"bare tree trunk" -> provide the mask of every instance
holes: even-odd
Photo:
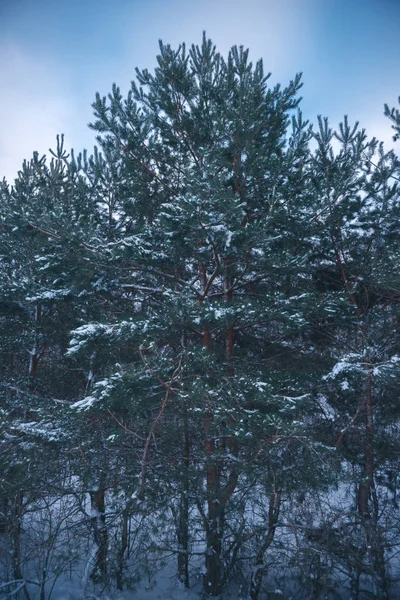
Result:
[[[39,304],[37,304],[35,310],[35,339],[33,348],[29,352],[30,357],[29,362],[28,373],[30,381],[29,388],[30,392],[34,392],[35,390],[39,363],[44,354],[46,349],[45,345],[40,346],[39,340],[38,331],[40,323],[42,316],[42,310]]]
[[[96,582],[101,582],[105,581],[107,573],[107,560],[108,538],[108,532],[106,527],[105,510],[105,490],[101,488],[98,490],[90,492],[91,506],[91,517],[94,533],[94,540],[97,546],[97,550],[93,567],[90,577]]]
[[[360,572],[357,568],[357,570],[352,570],[352,571],[350,575],[350,600],[359,600],[360,582]]]
[[[387,585],[384,550],[378,524],[379,510],[374,481],[375,470],[374,457],[374,437],[373,414],[372,387],[372,367],[371,367],[368,380],[366,394],[365,438],[364,451],[364,463],[363,476],[358,488],[357,501],[358,510],[364,529],[375,589],[375,597],[380,600],[389,600]]]
[[[203,588],[206,594],[212,596],[217,596],[222,592],[224,581],[224,565],[221,554],[222,550],[222,543],[224,531],[224,527],[225,507],[216,500],[208,499],[208,525],[206,533],[207,547],[206,559],[205,563],[206,571],[203,580]]]
[[[14,505],[13,518],[11,527],[12,549],[12,560],[13,576],[15,580],[23,581],[24,579],[21,569],[21,524],[23,512],[23,491],[18,491],[14,499]],[[23,590],[26,600],[30,600],[30,595],[24,582]]]
[[[206,467],[207,505],[206,542],[207,546],[205,564],[205,573],[203,579],[203,588],[206,594],[216,596],[220,593],[222,576],[221,554],[223,529],[223,514],[221,514],[221,507],[217,498],[219,490],[219,475],[215,455],[215,443],[211,432],[212,416],[207,413],[204,418],[205,441]]]
[[[125,566],[124,559],[125,561],[125,554],[128,547],[128,538],[129,534],[128,530],[130,507],[130,502],[125,507],[122,513],[122,520],[121,543],[120,548],[118,554],[118,563],[116,579],[117,587],[118,590],[123,590],[123,574]]]
[[[262,545],[257,554],[255,565],[251,578],[250,591],[250,596],[251,600],[258,600],[260,590],[265,567],[264,564],[265,553],[271,545],[273,541],[280,511],[281,501],[281,491],[279,490],[273,492],[270,498],[269,504],[268,525]]]
[[[184,471],[183,480],[183,486],[181,494],[179,509],[178,538],[178,545],[179,549],[178,558],[178,577],[185,587],[189,588],[189,477],[190,455],[190,445],[188,419],[186,407],[184,405],[183,410],[184,444],[183,447],[183,467]]]

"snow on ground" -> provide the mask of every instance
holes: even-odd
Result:
[[[51,600],[199,600],[201,597],[201,582],[194,586],[189,590],[184,588],[168,570],[162,572],[151,582],[142,582],[138,587],[133,590],[120,592],[114,591],[111,592],[98,590],[90,590],[89,586],[85,589],[77,582],[60,582],[55,587]]]

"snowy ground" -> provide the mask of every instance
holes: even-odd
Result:
[[[89,586],[82,586],[82,584],[77,582],[59,582],[55,587],[51,600],[148,600],[199,600],[201,597],[201,588],[200,584],[193,586],[193,589],[187,590],[173,577],[167,572],[163,572],[150,583],[144,582],[133,591],[113,592],[89,589]]]

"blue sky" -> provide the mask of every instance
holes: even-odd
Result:
[[[285,84],[299,71],[303,72],[302,107],[305,116],[315,122],[318,114],[327,115],[334,126],[347,114],[351,121],[358,120],[371,136],[375,135],[392,147],[390,123],[383,117],[383,104],[396,105],[400,90],[400,45],[399,40],[400,0],[69,0],[0,0],[0,179],[4,174],[11,183],[24,158],[30,158],[34,150],[44,153],[55,145],[56,133],[65,133],[67,147],[74,147],[76,151],[94,146],[94,134],[86,127],[92,118],[91,104],[97,91],[106,95],[115,81],[126,92],[134,75],[134,67],[153,68],[158,48],[158,38],[176,47],[181,42],[200,43],[203,29],[224,55],[233,44],[249,46],[252,59],[263,58],[265,71],[272,71],[271,82]]]

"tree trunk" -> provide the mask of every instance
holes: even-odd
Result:
[[[121,545],[118,554],[118,563],[116,579],[117,587],[118,590],[123,590],[123,574],[125,566],[125,554],[128,547],[128,530],[130,507],[130,502],[125,507],[122,513]]]
[[[226,577],[225,568],[222,552],[224,532],[226,504],[232,495],[237,485],[238,475],[235,467],[230,472],[225,485],[222,484],[221,470],[217,463],[215,441],[211,429],[213,418],[210,413],[206,413],[204,417],[206,467],[207,503],[206,538],[207,547],[206,551],[205,572],[203,579],[203,589],[206,594],[212,596],[217,596],[222,593]],[[238,450],[234,439],[230,445],[230,450],[236,454]]]
[[[250,588],[250,596],[251,600],[258,600],[258,598],[262,582],[264,571],[264,561],[265,553],[272,543],[274,538],[276,527],[278,520],[280,511],[281,499],[281,490],[272,492],[269,503],[268,525],[262,545],[258,552],[255,563],[255,566],[252,574]]]
[[[94,563],[90,578],[96,582],[104,582],[107,574],[107,560],[108,538],[108,532],[106,527],[105,510],[105,489],[100,489],[95,491],[90,491],[91,507],[91,517],[94,533],[94,540],[97,546],[97,551],[95,557]]]
[[[216,500],[208,500],[208,507],[208,524],[206,534],[207,548],[205,565],[206,571],[203,580],[203,588],[206,594],[210,596],[218,596],[222,591],[224,583],[224,565],[221,554],[222,552],[222,543],[224,531],[224,527],[225,507]]]
[[[379,510],[374,481],[375,468],[374,461],[374,438],[373,415],[372,388],[372,367],[371,367],[367,386],[366,395],[365,435],[364,454],[364,465],[363,476],[358,488],[357,501],[358,510],[365,534],[375,590],[374,589],[375,597],[380,600],[389,600],[387,585],[384,550],[378,524]]]
[[[189,589],[189,477],[190,455],[190,446],[188,420],[186,406],[183,406],[183,413],[184,440],[183,451],[183,485],[180,499],[179,512],[178,535],[177,534],[179,551],[178,556],[178,577],[185,587]]]
[[[23,512],[23,491],[18,491],[14,499],[14,511],[11,529],[12,545],[12,560],[13,576],[16,581],[23,581],[24,579],[21,569],[21,524]],[[24,595],[26,600],[30,600],[30,596],[24,582],[23,589]]]
[[[40,323],[42,316],[42,312],[41,307],[37,303],[35,311],[35,340],[33,348],[29,352],[30,357],[29,362],[28,373],[30,382],[29,385],[29,391],[34,393],[36,386],[36,382],[38,370],[39,363],[46,349],[44,345],[40,346],[38,339],[38,331]]]
[[[350,600],[359,600],[360,584],[360,572],[357,568],[357,570],[352,570],[350,577]]]
[[[226,503],[232,495],[236,486],[238,477],[236,469],[232,469],[224,486],[222,481],[221,468],[217,463],[215,439],[215,435],[212,430],[213,420],[213,411],[211,406],[204,414],[204,443],[206,463],[207,511],[207,515],[205,528],[206,532],[206,542],[205,573],[203,577],[203,589],[205,594],[216,597],[221,594],[225,581],[225,567],[222,552],[224,533]],[[233,376],[232,362],[234,343],[234,328],[230,325],[225,334],[225,355],[227,367],[227,373],[229,377]],[[226,302],[231,302],[231,275],[230,270],[231,262],[228,258],[225,262],[225,274],[224,297]],[[211,337],[210,332],[206,327],[203,331],[203,348],[211,350]],[[209,287],[206,271],[203,266],[200,273],[204,291]],[[231,452],[237,454],[237,442],[232,437],[228,442]]]
[[[219,490],[219,475],[215,455],[215,443],[211,432],[212,416],[207,413],[204,418],[205,442],[206,466],[207,504],[206,545],[205,573],[203,579],[203,588],[205,593],[212,596],[218,596],[221,590],[222,572],[221,556],[223,529],[223,515],[221,515],[221,506],[217,498]]]

